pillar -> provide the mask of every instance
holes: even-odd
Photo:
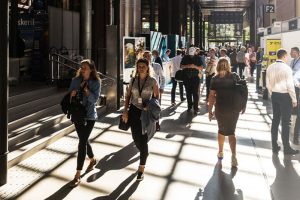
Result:
[[[199,10],[200,12],[200,7],[198,3],[195,3],[195,0],[194,1],[194,40],[195,46],[200,47],[200,14]]]
[[[9,69],[8,62],[8,43],[9,45],[8,38],[9,38],[8,31],[8,0],[0,0],[0,25],[2,28],[0,32],[0,50],[1,48],[0,55],[0,94],[1,98],[0,99],[0,114],[1,118],[0,123],[0,186],[6,184],[7,180],[7,165],[8,143],[8,126],[7,128],[8,122],[8,67]]]
[[[148,0],[150,6],[149,11],[150,9],[149,23],[150,21],[150,31],[154,31],[155,29],[155,2],[156,4],[155,0]]]
[[[80,23],[80,39],[81,37],[80,45],[81,53],[84,57],[85,58],[91,58],[92,42],[92,0],[81,0],[81,4]]]
[[[295,7],[296,11],[296,17],[300,17],[300,1],[299,0],[295,0],[295,5],[296,3]]]
[[[141,32],[141,26],[142,28],[141,23],[141,0],[132,0],[133,2],[133,8],[132,6],[133,12],[131,11],[133,14],[133,36],[136,36],[140,34]]]

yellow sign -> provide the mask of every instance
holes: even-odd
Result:
[[[268,66],[276,61],[277,57],[276,52],[277,54],[278,49],[282,48],[281,47],[281,40],[279,39],[267,39],[266,44],[266,50],[267,62],[267,66]]]

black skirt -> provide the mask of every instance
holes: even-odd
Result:
[[[217,120],[218,126],[218,133],[225,136],[234,135],[235,133],[236,126],[239,115],[239,112],[221,112],[217,110],[216,109],[215,115]]]

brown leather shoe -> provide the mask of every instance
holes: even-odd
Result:
[[[80,184],[81,180],[82,179],[78,178],[75,176],[73,180],[70,182],[69,186],[72,188],[76,187]]]
[[[95,165],[97,164],[97,160],[95,159],[91,162],[90,163],[87,168],[86,170],[86,174],[87,173],[93,170]]]

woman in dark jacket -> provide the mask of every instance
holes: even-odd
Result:
[[[72,81],[69,90],[71,98],[76,98],[80,100],[86,111],[85,123],[80,123],[74,122],[74,123],[79,140],[77,162],[77,171],[74,178],[70,183],[70,187],[76,187],[80,183],[81,171],[83,167],[85,156],[88,155],[90,162],[85,172],[91,171],[96,164],[96,160],[94,157],[93,151],[88,139],[93,129],[95,122],[98,118],[96,108],[96,103],[99,97],[100,93],[101,84],[100,79],[93,61],[88,59],[81,62],[81,66],[77,73],[76,77]]]
[[[233,98],[234,94],[234,88],[235,80],[240,80],[239,76],[235,73],[231,73],[231,68],[227,59],[221,58],[218,63],[217,68],[217,75],[212,78],[211,83],[209,98],[209,104],[208,108],[209,116],[209,120],[211,120],[215,114],[218,124],[218,140],[219,150],[217,155],[219,159],[223,159],[223,148],[225,139],[225,135],[229,137],[230,148],[232,153],[231,161],[232,167],[237,167],[238,164],[236,156],[236,139],[235,134],[236,124],[239,116],[239,112],[234,108]],[[212,111],[214,105],[215,107],[215,112]],[[243,114],[245,110],[243,108],[242,112]]]

